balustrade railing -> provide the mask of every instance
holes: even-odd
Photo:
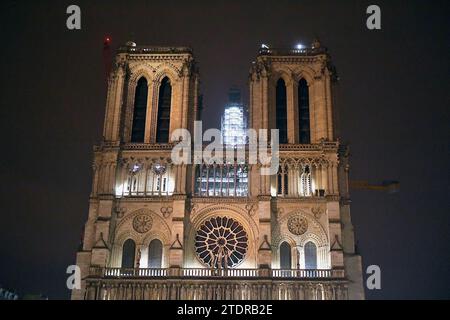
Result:
[[[276,278],[337,278],[344,277],[344,270],[328,269],[290,269],[286,270],[278,269],[270,269],[270,276]]]
[[[181,275],[187,277],[258,277],[258,269],[217,269],[195,268],[187,268],[185,269],[181,269]]]
[[[137,268],[133,269],[121,268],[112,268],[90,267],[90,277],[121,278],[156,278],[173,277],[196,278],[208,277],[219,278],[223,277],[238,278],[255,278],[259,277],[270,278],[296,278],[301,279],[324,278],[345,278],[344,270],[340,269],[251,269],[219,269],[197,268]]]

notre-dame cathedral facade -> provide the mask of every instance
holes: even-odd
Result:
[[[346,147],[338,142],[336,131],[336,112],[333,90],[337,77],[326,48],[316,40],[309,49],[274,49],[263,46],[250,68],[248,128],[257,129],[279,129],[279,169],[275,175],[261,175],[259,165],[234,161],[194,164],[175,164],[170,157],[175,142],[171,141],[171,133],[178,128],[194,131],[194,121],[200,120],[201,100],[199,93],[199,74],[192,50],[185,47],[164,47],[138,46],[131,41],[118,49],[108,83],[103,139],[94,149],[92,189],[82,245],[77,254],[77,263],[81,271],[81,289],[72,290],[73,299],[301,299],[364,299],[361,258],[355,251],[354,231],[350,217],[348,182],[348,153]]]

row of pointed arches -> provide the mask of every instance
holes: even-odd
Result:
[[[130,269],[134,268],[139,267],[140,260],[138,262],[139,254],[136,249],[136,245],[135,241],[131,239],[127,239],[124,243],[122,249],[122,254],[121,267]],[[148,248],[147,259],[147,268],[162,268],[163,246],[162,242],[158,239],[153,239],[149,244]]]
[[[303,247],[304,253],[304,266],[300,261],[299,256],[297,262],[293,261],[292,248],[290,244],[284,241],[280,246],[280,268],[285,270],[292,269],[294,263],[299,268],[303,269],[312,270],[317,269],[317,247],[312,241],[308,241]]]
[[[307,81],[303,78],[298,81],[297,92],[298,124],[299,128],[298,139],[299,143],[304,144],[308,144],[311,142],[310,127],[310,118],[309,95],[309,89]],[[286,84],[283,78],[280,78],[276,84],[275,103],[276,123],[276,127],[279,131],[279,142],[283,144],[288,142],[288,134],[287,125],[288,121],[287,100],[287,91]]]
[[[148,82],[145,77],[141,77],[137,82],[135,90],[135,95],[133,113],[131,136],[131,142],[144,142],[145,134],[146,119],[149,115],[147,113],[147,107],[149,95],[148,94]],[[168,77],[164,77],[161,82],[159,88],[156,127],[156,143],[165,143],[169,142],[170,115],[172,99],[172,85]]]
[[[132,239],[129,239],[124,242],[122,249],[122,255],[121,268],[133,268],[138,267],[136,245]],[[147,268],[162,268],[163,244],[159,239],[154,239],[149,243],[148,250],[148,257]],[[317,247],[311,240],[304,245],[304,265],[301,269],[310,269],[312,270],[317,269]],[[290,244],[286,242],[282,242],[280,246],[280,268],[285,270],[292,269],[293,265],[292,248]],[[296,263],[300,268],[300,261]]]

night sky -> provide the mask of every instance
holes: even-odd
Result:
[[[101,139],[105,106],[106,88],[102,53],[104,36],[111,36],[113,48],[129,40],[148,45],[187,45],[192,47],[200,67],[201,91],[204,95],[204,127],[219,127],[220,114],[227,98],[227,89],[235,84],[243,90],[244,100],[248,100],[247,76],[250,65],[262,43],[291,47],[298,43],[309,45],[316,36],[328,47],[339,74],[338,101],[341,140],[351,145],[351,179],[378,182],[389,179],[401,181],[400,192],[395,194],[355,189],[352,193],[352,217],[364,266],[378,264],[382,272],[382,290],[366,291],[369,299],[426,298],[450,298],[449,165],[449,39],[449,1],[320,1],[316,0],[238,1],[77,1],[2,1],[0,5],[1,73],[0,116],[2,141],[0,175],[0,284],[23,293],[41,293],[52,298],[64,299],[70,296],[65,284],[67,266],[74,263],[83,225],[86,221],[91,181],[92,146]],[[82,14],[82,30],[72,32],[66,28],[66,7],[71,4],[80,5]],[[382,31],[371,31],[366,28],[366,7],[378,3],[382,12]]]

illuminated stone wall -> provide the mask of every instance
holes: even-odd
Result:
[[[164,294],[174,298],[224,297],[264,297],[276,299],[326,299],[363,298],[360,257],[355,254],[353,230],[350,217],[348,187],[348,155],[336,139],[332,85],[336,78],[328,54],[323,50],[295,52],[261,51],[250,71],[250,129],[272,129],[275,124],[275,84],[280,77],[285,80],[287,97],[287,131],[288,143],[280,146],[280,169],[278,175],[262,176],[258,165],[249,164],[246,168],[246,193],[234,194],[197,189],[198,176],[194,165],[175,165],[171,159],[172,143],[155,143],[159,87],[163,78],[168,77],[172,86],[171,97],[170,132],[178,128],[192,129],[198,113],[198,73],[192,53],[188,48],[142,47],[130,43],[119,50],[109,81],[104,128],[104,140],[94,148],[93,181],[82,247],[77,254],[77,262],[82,272],[82,290],[73,290],[72,299],[95,299],[161,298]],[[130,143],[136,83],[142,76],[147,79],[148,92],[144,142]],[[311,143],[299,144],[297,83],[302,79],[308,81]],[[210,266],[220,270],[230,268],[243,271],[236,276],[252,276],[252,289],[236,287],[229,290],[221,285],[227,274],[208,285],[201,284],[202,277],[210,275]],[[154,239],[161,241],[160,268],[150,270],[147,266],[155,253],[148,248]],[[283,242],[288,249],[290,267],[280,271],[282,257],[280,248]],[[122,261],[129,255],[134,260],[132,270],[123,270]],[[289,279],[289,285],[284,290],[276,280],[278,276]],[[160,278],[176,272],[182,272],[167,284]],[[125,252],[124,243],[130,239],[134,242],[133,252]],[[114,277],[122,278],[131,274],[133,279],[121,279],[120,284],[113,282]],[[143,291],[131,293],[116,288],[130,288]],[[208,223],[216,224],[200,230]],[[93,268],[103,272],[92,274]],[[173,285],[184,290],[169,289]],[[267,277],[275,279],[266,283]],[[110,288],[103,292],[102,286]]]

